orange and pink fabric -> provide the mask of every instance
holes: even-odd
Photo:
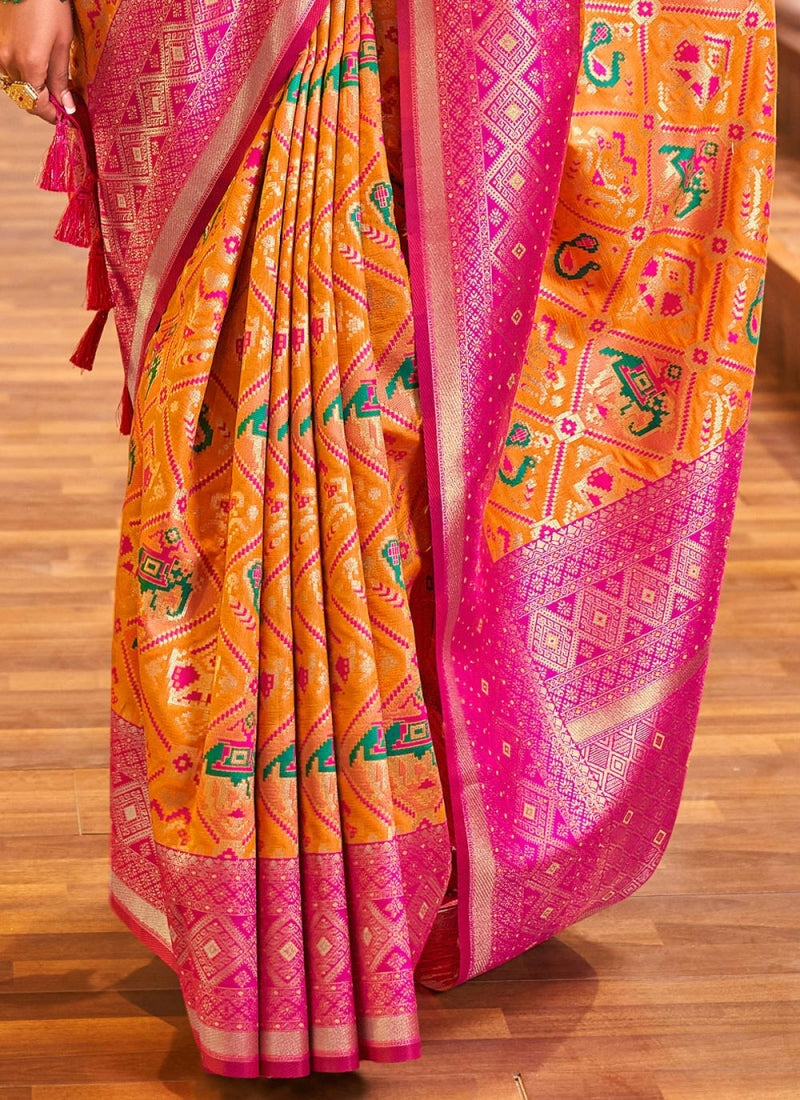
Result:
[[[74,63],[99,210],[93,256],[102,255],[125,364],[132,436],[118,570],[112,712],[112,903],[124,922],[177,971],[205,1067],[230,1076],[291,1076],[356,1068],[359,1058],[398,1061],[419,1055],[414,979],[440,989],[491,969],[636,889],[656,870],[675,819],[705,671],[751,396],[762,298],[774,148],[774,12],[756,0],[688,8],[653,0],[617,4],[434,0],[210,0],[75,0],[81,33]]]

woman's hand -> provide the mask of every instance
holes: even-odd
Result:
[[[62,103],[67,113],[74,113],[75,105],[68,86],[70,48],[74,33],[71,0],[22,0],[18,3],[0,0],[0,73],[14,80],[26,81],[40,94],[32,113],[54,124],[58,114],[50,100],[50,96]]]

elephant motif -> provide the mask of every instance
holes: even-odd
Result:
[[[327,425],[336,412],[339,420],[343,418],[343,409],[341,393],[339,392],[323,412],[323,424]]]
[[[141,594],[150,593],[150,609],[155,611],[160,596],[171,595],[177,591],[179,598],[177,607],[167,608],[166,613],[169,618],[178,618],[182,616],[193,592],[191,581],[193,574],[191,570],[185,570],[178,558],[174,557],[169,549],[155,551],[142,547],[139,552],[137,576]]]
[[[249,427],[253,435],[266,437],[268,434],[268,408],[265,403],[247,416],[239,425],[237,429],[237,438],[243,436]]]
[[[328,737],[311,755],[306,762],[305,769],[305,773],[308,777],[314,768],[320,773],[330,773],[336,771],[336,762],[332,737]]]
[[[401,719],[391,724],[386,731],[387,755],[394,756],[413,754],[418,760],[428,753],[433,753],[433,746],[429,724],[425,718],[418,717],[411,719]]]
[[[377,383],[372,379],[361,384],[350,399],[344,406],[343,415],[346,420],[353,411],[358,418],[380,416],[381,408],[378,398]]]
[[[296,749],[294,744],[290,744],[280,753],[273,758],[263,769],[263,779],[267,779],[277,766],[279,770],[278,774],[280,778],[296,778],[297,774]]]
[[[627,399],[627,403],[619,409],[622,416],[634,406],[641,411],[650,414],[650,419],[640,428],[635,427],[633,422],[628,425],[628,431],[638,438],[660,427],[669,412],[666,406],[666,394],[664,390],[659,390],[645,361],[640,357],[609,347],[600,350],[600,354],[612,358],[611,365],[621,384],[621,396]]]
[[[371,726],[359,740],[350,753],[350,765],[354,764],[359,756],[367,762],[383,760],[390,756],[413,755],[418,759],[434,751],[429,725],[426,719],[419,716],[415,718],[397,720],[385,729],[379,723]],[[321,773],[336,772],[336,764],[333,741],[330,736],[314,751],[305,764],[306,775],[310,775],[315,768]],[[262,777],[267,778],[277,767],[281,778],[296,778],[297,770],[295,747],[292,743],[266,764]]]
[[[387,398],[391,399],[396,391],[401,382],[405,390],[415,389],[419,387],[418,374],[415,361],[413,357],[407,357],[401,364],[395,373],[390,379],[386,389]]]
[[[365,761],[371,761],[385,759],[387,755],[387,750],[383,727],[380,723],[369,728],[356,744],[350,754],[350,763],[354,764],[360,752]]]
[[[434,751],[428,721],[423,717],[419,716],[411,719],[399,719],[387,727],[385,731],[381,725],[374,725],[362,736],[350,754],[350,763],[354,764],[360,752],[365,761],[375,761],[397,756],[412,754],[418,759]]]
[[[372,32],[365,26],[362,30],[362,38],[360,50],[360,68],[368,70],[376,74],[379,73],[377,40]]]
[[[254,750],[252,744],[248,741],[221,741],[216,744],[205,754],[206,766],[206,773],[213,776],[230,780],[235,786],[242,782],[248,783],[252,778],[254,773]]]

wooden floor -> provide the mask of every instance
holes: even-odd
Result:
[[[83,255],[48,240],[62,202],[32,189],[45,128],[0,105],[0,862],[0,1100],[160,1100],[164,1098],[374,1098],[378,1100],[520,1100],[519,1074],[530,1099],[799,1100],[800,1090],[800,401],[762,380],[757,392],[736,524],[697,743],[676,833],[660,871],[637,896],[581,924],[510,964],[446,995],[420,994],[424,1058],[400,1068],[366,1065],[362,1073],[290,1084],[231,1082],[203,1075],[173,974],[123,928],[107,909],[107,675],[114,551],[127,448],[114,427],[121,380],[112,340],[108,338],[93,376],[80,377],[64,360],[80,335]]]

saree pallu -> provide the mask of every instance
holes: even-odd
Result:
[[[418,1055],[413,978],[441,989],[498,965],[638,887],[655,871],[674,823],[702,689],[751,396],[763,284],[774,140],[774,24],[768,7],[738,2],[723,9],[658,3],[490,3],[251,0],[176,5],[162,0],[77,4],[82,34],[74,75],[88,103],[96,156],[100,236],[128,378],[133,430],[117,594],[112,732],[112,903],[127,924],[177,970],[205,1066],[223,1074],[290,1076]]]

